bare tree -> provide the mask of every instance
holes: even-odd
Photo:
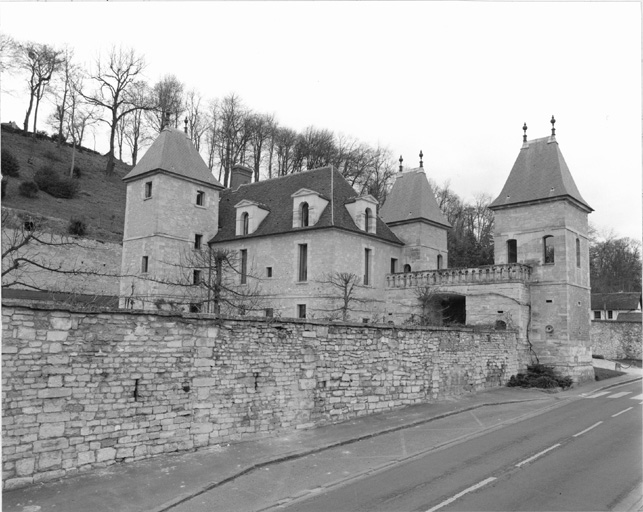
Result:
[[[430,325],[441,326],[443,323],[443,313],[445,309],[442,305],[443,298],[438,287],[423,286],[415,289],[415,295],[421,311],[418,320],[420,325]]]
[[[62,61],[61,56],[61,52],[48,45],[30,42],[19,44],[18,59],[18,66],[26,72],[28,76],[27,81],[29,96],[29,104],[27,109],[23,126],[24,131],[28,131],[28,126],[32,111],[34,111],[33,132],[36,133],[37,123],[37,117],[39,105],[55,72],[57,71]]]
[[[107,57],[106,63],[100,58],[98,59],[95,72],[90,76],[97,84],[97,89],[91,94],[83,95],[88,102],[107,111],[107,118],[100,119],[110,127],[110,140],[108,156],[105,172],[108,176],[113,174],[115,164],[114,157],[116,132],[119,121],[128,114],[140,109],[150,110],[151,105],[138,103],[139,98],[133,94],[133,85],[142,74],[145,66],[143,57],[136,55],[133,49],[115,48],[113,47]]]
[[[0,33],[0,72],[5,73],[10,73],[14,71],[18,68],[18,56],[20,49],[19,44],[11,37],[3,33]]]
[[[150,124],[155,131],[159,133],[164,129],[168,119],[171,125],[176,128],[180,117],[185,110],[183,98],[184,85],[173,73],[165,76],[153,86],[151,97],[155,108],[149,110]]]
[[[188,135],[193,143],[197,151],[200,152],[201,148],[201,141],[203,136],[207,129],[207,120],[204,112],[201,107],[202,97],[194,88],[187,93],[185,104]]]
[[[297,133],[292,129],[280,127],[275,131],[274,138],[274,142],[277,155],[277,176],[283,176],[293,172],[294,158],[294,150],[297,139]]]
[[[252,161],[253,165],[255,182],[260,181],[260,171],[264,147],[269,139],[274,125],[274,116],[265,114],[255,114],[250,117],[249,127],[250,131],[249,136],[252,152]]]
[[[223,185],[227,187],[229,184],[230,173],[233,166],[238,163],[244,163],[246,149],[250,132],[249,127],[249,119],[251,112],[243,104],[239,97],[234,94],[230,94],[224,98],[219,104],[217,115],[218,121],[216,135],[219,157],[220,170],[219,175],[223,172]]]
[[[337,318],[341,317],[341,321],[348,321],[350,317],[350,313],[353,312],[358,305],[373,302],[373,299],[362,296],[359,292],[365,289],[361,284],[361,280],[355,273],[334,271],[326,274],[317,282],[323,285],[329,290],[326,296],[330,304],[328,308],[323,310],[329,313],[331,318]]]

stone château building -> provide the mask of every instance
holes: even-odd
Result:
[[[516,329],[526,365],[530,360],[556,365],[578,380],[593,378],[587,311],[590,307],[588,214],[592,211],[580,194],[556,142],[553,116],[551,136],[527,141],[526,130],[518,157],[498,198],[489,206],[495,211],[495,264],[478,268],[448,268],[447,233],[450,225],[438,207],[423,167],[400,171],[383,207],[370,195],[359,196],[339,172],[329,166],[251,184],[252,170],[241,165],[232,168],[230,188],[225,188],[215,179],[184,132],[167,127],[125,179],[127,195],[120,294],[122,308],[151,309],[177,307],[199,312],[332,319],[403,324],[426,313],[427,297],[432,305],[432,323],[479,325]]]

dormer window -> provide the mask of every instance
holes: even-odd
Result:
[[[371,194],[350,199],[345,205],[357,228],[367,233],[374,234],[376,233],[376,218],[378,201]]]
[[[305,227],[309,226],[309,206],[307,202],[302,202],[300,208],[300,223],[301,227]]]
[[[236,223],[235,236],[244,236],[252,234],[256,231],[269,213],[269,210],[263,205],[254,201],[248,200],[243,200],[235,205],[236,213]]]
[[[290,196],[293,198],[293,218],[292,227],[297,228],[308,227],[316,225],[329,202],[328,200],[316,192],[311,190],[302,188]]]

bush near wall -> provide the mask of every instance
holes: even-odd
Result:
[[[518,369],[515,332],[440,328],[429,329],[303,321],[270,321],[259,319],[220,319],[199,315],[122,311],[93,313],[22,305],[3,300],[3,387],[3,480],[5,488],[19,487],[110,464],[141,459],[163,453],[184,451],[337,421],[417,403],[503,385]]]

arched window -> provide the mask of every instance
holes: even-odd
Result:
[[[242,235],[247,235],[249,232],[249,215],[246,211],[242,215]]]
[[[364,229],[367,234],[370,230],[370,225],[372,217],[372,213],[370,209],[371,208],[366,208],[365,212],[364,219],[365,224]]]
[[[553,235],[548,235],[543,238],[544,256],[544,264],[554,264],[555,260],[553,240]]]
[[[576,238],[576,265],[579,269],[581,266],[581,247],[579,238]]]
[[[409,264],[405,264],[403,269],[405,273],[410,272],[411,272],[411,266]]]
[[[437,258],[437,268],[438,270],[443,268],[443,259],[442,255],[438,255]]]
[[[301,205],[300,210],[301,227],[305,227],[309,226],[309,206],[307,202],[303,202]]]
[[[509,239],[511,240],[507,240],[507,263],[517,263],[517,241],[514,239]]]

